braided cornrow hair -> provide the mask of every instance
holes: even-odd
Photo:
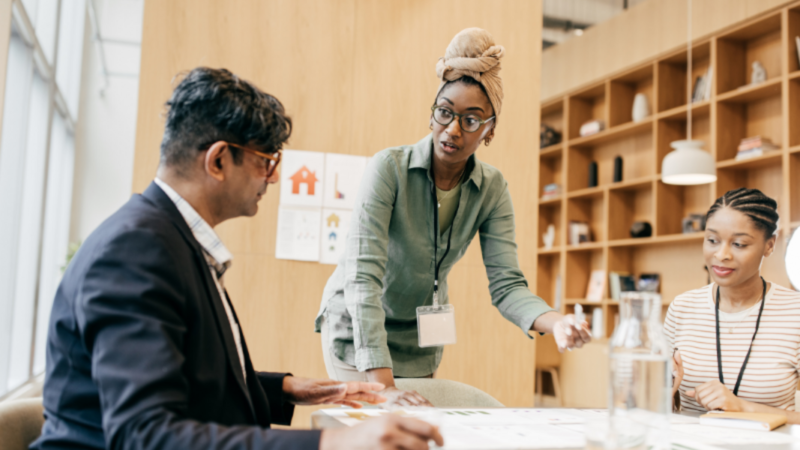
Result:
[[[778,227],[779,215],[777,211],[777,202],[757,189],[740,188],[726,192],[723,196],[718,198],[707,212],[706,222],[719,210],[725,207],[730,207],[748,216],[758,228],[764,231],[767,240],[775,234]]]

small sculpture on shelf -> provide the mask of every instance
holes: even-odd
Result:
[[[598,186],[598,167],[596,162],[593,161],[589,163],[588,170],[588,187],[590,188]]]
[[[592,120],[584,123],[580,128],[579,134],[582,137],[593,135],[599,133],[605,129],[605,122],[601,120]]]
[[[652,227],[650,223],[642,221],[634,223],[630,231],[631,238],[637,238],[652,237]]]
[[[682,232],[685,234],[689,234],[699,232],[705,230],[705,214],[700,214],[693,213],[682,219]]]
[[[553,248],[554,243],[555,239],[555,226],[551,223],[547,228],[547,232],[543,234],[544,249],[548,250]]]
[[[540,126],[540,149],[553,145],[560,143],[562,138],[561,134],[553,128],[543,123]]]
[[[614,160],[614,165],[613,182],[621,182],[623,179],[623,161],[621,156],[616,156]]]
[[[650,114],[650,107],[648,99],[646,95],[642,93],[635,94],[633,105],[632,116],[633,122],[639,122],[647,118]]]
[[[751,83],[749,84],[754,85],[759,84],[765,82],[767,78],[767,74],[765,69],[762,64],[758,61],[754,61],[752,64]]]

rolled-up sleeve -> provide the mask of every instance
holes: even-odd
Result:
[[[393,159],[385,155],[379,155],[373,158],[363,177],[347,240],[347,255],[344,292],[346,308],[353,321],[353,335],[355,351],[355,366],[360,371],[378,368],[392,368],[392,361],[387,342],[387,335],[385,327],[385,313],[381,299],[388,255],[389,227],[396,199],[399,173]]]
[[[493,304],[505,318],[520,327],[527,336],[532,337],[528,332],[536,319],[542,314],[553,310],[545,301],[531,293],[526,280],[519,266],[516,242],[513,205],[506,184],[494,208],[479,229],[483,259],[489,281],[489,288]]]

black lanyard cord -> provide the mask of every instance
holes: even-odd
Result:
[[[747,353],[737,379],[733,392],[734,395],[738,395],[739,388],[751,353],[753,344],[760,326],[760,322],[764,308],[767,289],[766,281],[762,278],[763,290],[761,303],[754,333]],[[716,326],[716,343],[719,380],[724,385],[721,354],[720,330],[719,319],[720,287],[718,286],[716,294],[715,310]]]

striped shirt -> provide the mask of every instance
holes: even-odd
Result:
[[[752,347],[752,351],[737,396],[745,400],[791,411],[795,411],[795,395],[798,385],[798,358],[800,354],[800,293],[772,283],[767,293],[759,330]],[[719,379],[716,349],[715,303],[716,285],[713,284],[681,294],[671,303],[665,320],[664,331],[671,346],[680,350],[685,375],[680,386],[681,404],[684,410],[704,412],[704,408],[684,393],[705,382]],[[761,303],[760,301],[746,310],[736,313],[719,312],[722,367],[725,384],[728,389],[733,390],[753,335]]]

